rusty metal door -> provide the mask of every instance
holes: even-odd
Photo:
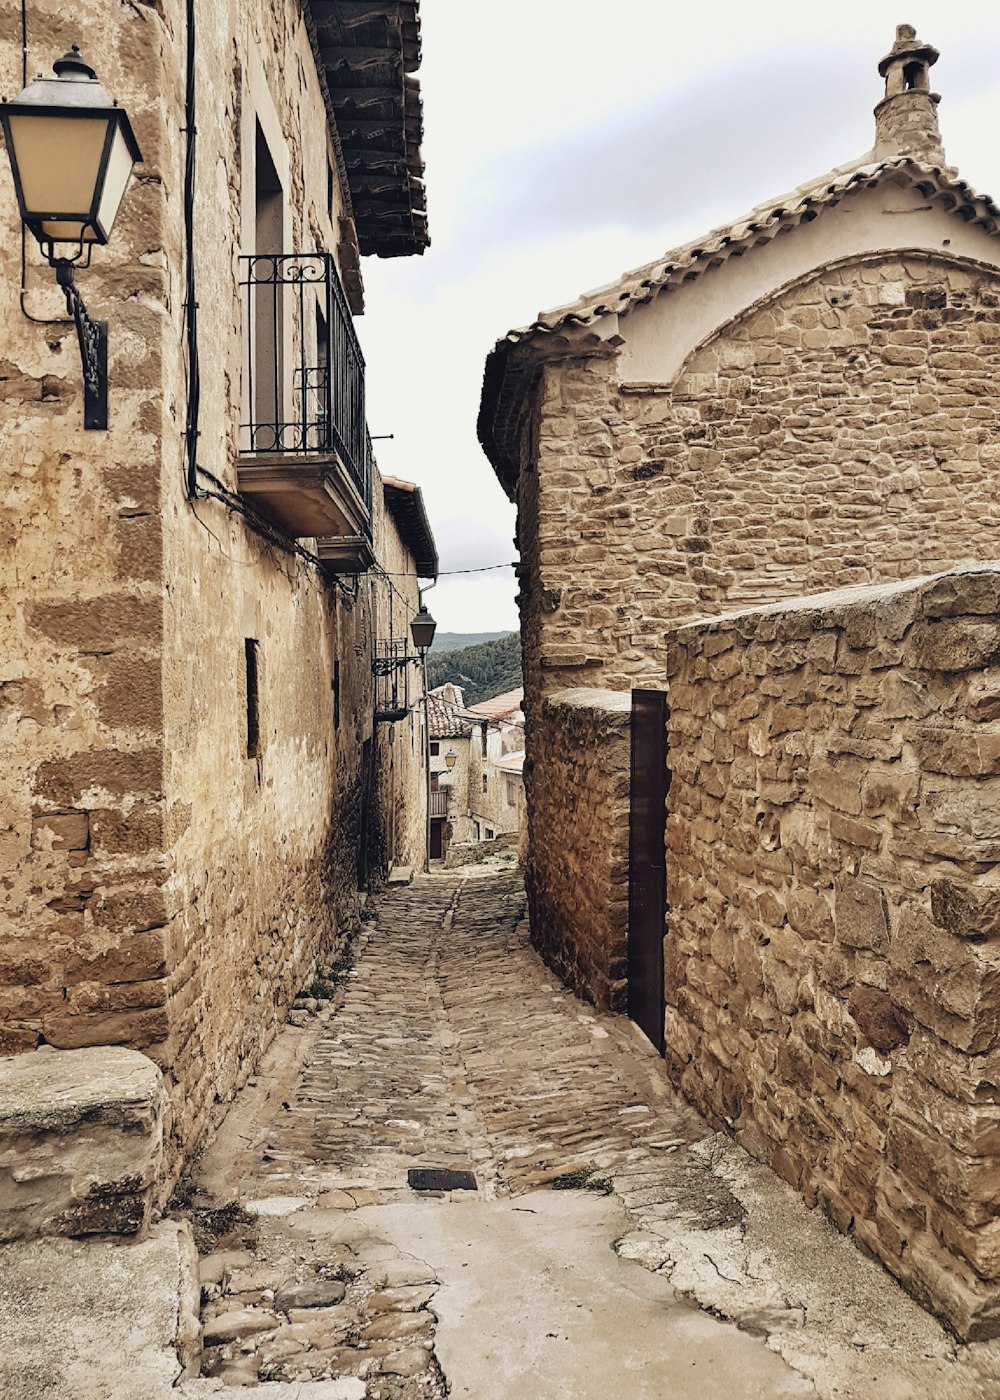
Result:
[[[666,910],[666,862],[665,858],[666,806],[669,781],[667,762],[667,694],[659,691],[632,690],[628,964],[628,1014],[662,1055],[664,1049],[664,946]]]

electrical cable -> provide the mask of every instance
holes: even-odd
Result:
[[[446,570],[440,570],[435,578],[478,573],[518,567],[518,560],[507,563],[502,563],[468,569]],[[411,572],[395,572],[386,576],[397,577],[421,577],[421,575]]]
[[[185,421],[186,493],[189,502],[199,495],[197,458],[200,414],[200,375],[194,243],[194,219],[197,127],[196,122],[196,82],[195,63],[196,51],[195,0],[187,0],[186,15],[185,161],[184,168],[183,203],[185,250],[185,299],[183,309],[186,345],[187,400]]]

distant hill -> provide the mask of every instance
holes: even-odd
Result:
[[[487,632],[471,633],[443,632],[439,631],[435,636],[433,644],[429,654],[439,654],[466,648],[493,641],[512,634],[505,632]]]
[[[518,633],[506,633],[493,640],[437,655],[434,651],[428,654],[427,662],[428,684],[432,689],[449,682],[462,686],[466,705],[476,704],[522,685],[520,638]]]

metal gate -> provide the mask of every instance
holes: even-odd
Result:
[[[666,862],[665,858],[666,804],[669,781],[667,762],[667,694],[659,691],[632,690],[628,962],[628,1013],[660,1053],[664,1053],[664,947],[666,908]]]

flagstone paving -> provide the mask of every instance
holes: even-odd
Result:
[[[404,1400],[453,1394],[476,1400],[596,1400],[612,1387],[623,1400],[655,1400],[662,1395],[763,1400],[792,1395],[891,1400],[984,1400],[1000,1394],[1000,1345],[961,1346],[820,1215],[686,1106],[668,1084],[661,1059],[627,1020],[601,1014],[566,991],[530,949],[519,874],[488,868],[435,874],[386,893],[358,941],[354,964],[334,1000],[285,1029],[262,1072],[240,1096],[201,1165],[189,1202],[203,1245],[204,1376],[267,1400],[268,1382],[300,1383],[303,1396]],[[414,1167],[471,1171],[478,1190],[416,1193],[406,1183]]]

